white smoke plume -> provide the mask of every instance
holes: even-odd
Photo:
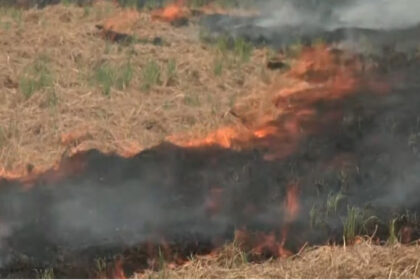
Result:
[[[322,27],[327,30],[339,28],[362,28],[380,30],[386,30],[406,28],[416,25],[420,23],[420,1],[414,0],[371,0],[367,1],[363,0],[341,1],[303,1],[277,0],[275,1],[260,1],[257,5],[263,13],[265,18],[260,20],[259,24],[266,27],[273,26],[298,26],[305,25]]]

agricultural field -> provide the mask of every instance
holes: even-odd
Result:
[[[336,3],[297,1],[185,1],[98,0],[90,1],[0,1],[0,237],[0,277],[9,278],[420,278],[420,228],[420,97],[419,93],[420,41],[415,36],[420,29],[420,19],[397,4],[386,3],[384,22],[354,17],[355,13],[366,15],[376,8],[353,0]],[[405,20],[391,21],[399,13],[405,13]]]

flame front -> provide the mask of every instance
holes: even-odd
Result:
[[[185,1],[183,0],[176,0],[178,1],[172,3],[161,9],[155,10],[152,14],[152,18],[157,19],[164,21],[171,22],[184,17],[186,16]]]
[[[271,98],[271,108],[274,113],[263,113],[258,119],[254,119],[249,123],[222,127],[202,138],[192,139],[183,135],[174,135],[167,137],[170,142],[181,147],[200,147],[217,146],[227,149],[263,148],[266,160],[283,159],[294,153],[304,137],[313,134],[318,133],[331,122],[340,119],[340,109],[321,114],[317,111],[316,104],[321,101],[338,99],[354,93],[360,86],[367,86],[382,94],[387,92],[388,86],[383,83],[369,82],[365,85],[360,75],[361,67],[357,59],[352,58],[353,64],[344,66],[337,64],[332,53],[324,45],[303,50],[301,55],[295,62],[289,72],[281,76],[268,90],[268,94],[262,96]],[[276,201],[276,211],[282,214],[275,218],[276,225],[274,229],[268,232],[250,232],[245,229],[236,230],[235,238],[241,246],[256,255],[262,256],[287,257],[293,254],[286,247],[289,233],[299,216],[301,208],[299,198],[301,190],[298,183],[292,182],[285,186],[286,190],[284,197]],[[56,181],[80,171],[85,167],[84,158],[75,156],[69,163],[62,162],[59,169],[53,169],[40,175],[48,182]],[[203,205],[207,216],[216,220],[223,209],[224,191],[226,187],[215,184],[208,192],[208,196]],[[164,257],[169,259],[173,254],[170,245],[163,238],[157,241],[160,245],[157,254],[156,239],[146,245],[150,267],[156,266],[156,259]],[[171,21],[183,16],[183,1],[179,1],[168,6],[155,14],[157,18]],[[115,264],[114,273],[115,278],[126,278],[122,265],[124,263],[120,260]],[[0,170],[0,177],[5,177],[9,179],[22,179],[22,173],[16,173]],[[64,135],[62,142],[70,142],[77,138],[84,137],[84,132],[73,135]],[[253,213],[257,207],[250,202],[242,208],[244,213]],[[40,172],[32,172],[29,182]],[[182,264],[183,260],[176,261],[172,265]],[[288,78],[289,84],[285,84],[284,75]],[[141,149],[134,145],[131,150]],[[405,235],[410,236],[409,229]]]
[[[216,145],[225,148],[245,148],[249,146],[263,146],[269,149],[266,159],[277,159],[286,157],[294,152],[299,141],[306,135],[317,132],[319,125],[318,115],[314,105],[318,102],[325,100],[335,100],[357,92],[357,89],[366,86],[375,92],[384,93],[388,88],[386,84],[375,82],[371,80],[363,81],[361,64],[356,57],[346,58],[352,62],[349,66],[336,61],[337,59],[331,51],[324,45],[304,49],[298,59],[294,62],[290,71],[285,74],[290,84],[286,86],[282,75],[278,76],[278,81],[270,88],[268,96],[272,99],[272,106],[275,113],[263,114],[245,125],[235,125],[224,127],[210,133],[204,138],[191,139],[182,135],[173,135],[167,138],[170,142],[183,147],[195,147]],[[340,112],[335,113],[339,115],[332,114],[324,117],[326,123],[339,117]],[[318,125],[309,125],[317,121]]]

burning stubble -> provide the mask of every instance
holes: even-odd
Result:
[[[79,162],[82,157],[84,163],[77,173],[51,180],[51,172],[33,179],[29,188],[16,181],[2,181],[0,220],[3,228],[1,254],[5,271],[25,258],[37,267],[46,263],[57,268],[64,262],[76,265],[78,257],[89,260],[115,252],[123,253],[131,247],[148,248],[145,244],[165,244],[174,255],[186,256],[195,252],[207,253],[238,235],[234,229],[257,235],[243,238],[243,246],[256,256],[287,256],[298,250],[306,242],[314,243],[325,242],[329,239],[340,240],[342,235],[342,221],[346,219],[348,209],[360,209],[357,219],[369,229],[368,220],[380,227],[379,237],[386,240],[388,223],[396,213],[402,213],[406,210],[418,212],[419,182],[419,158],[413,147],[415,141],[408,142],[418,130],[419,85],[411,76],[418,68],[413,66],[404,70],[404,83],[393,84],[385,94],[360,85],[366,83],[358,79],[356,87],[335,88],[335,83],[321,82],[326,86],[294,92],[289,102],[290,109],[269,122],[269,133],[260,133],[262,128],[258,128],[255,136],[241,141],[241,134],[236,132],[228,142],[223,137],[222,146],[217,146],[218,140],[199,140],[179,145],[164,144],[143,152],[132,158],[104,155],[95,151],[88,152],[81,157],[69,158],[67,162]],[[332,211],[324,212],[328,197],[334,192],[343,194],[344,199],[339,201]],[[309,223],[311,210],[315,205],[319,211],[317,215],[323,226],[315,227]],[[144,249],[143,267],[147,267],[148,249]],[[392,73],[379,75],[385,81],[391,81]],[[279,136],[284,130],[297,135],[292,137]],[[350,225],[356,235],[362,233],[357,225]],[[232,150],[232,144],[236,142],[244,148]],[[290,120],[300,129],[290,131]],[[287,147],[287,153],[279,152],[280,147]],[[299,117],[301,111],[313,112]],[[338,73],[331,72],[328,80]],[[61,166],[73,166],[64,162]],[[76,275],[85,275],[80,270]]]
[[[310,48],[303,46],[297,60],[286,74],[294,83],[289,87],[280,86],[272,90],[272,105],[276,114],[263,117],[245,129],[241,126],[223,127],[202,139],[179,139],[172,137],[165,143],[128,158],[91,151],[64,160],[59,168],[23,181],[18,179],[0,181],[0,251],[2,275],[30,267],[53,267],[56,275],[89,276],[86,265],[96,262],[105,270],[101,260],[119,254],[124,256],[115,262],[115,275],[122,277],[140,269],[158,266],[167,259],[181,262],[192,254],[210,253],[226,242],[237,241],[250,257],[258,260],[269,257],[288,257],[307,243],[316,244],[334,241],[351,243],[357,235],[374,234],[383,241],[401,231],[405,242],[411,242],[419,233],[419,225],[415,218],[406,214],[419,212],[420,178],[419,150],[420,144],[419,106],[420,102],[418,76],[420,63],[417,58],[403,56],[403,63],[394,64],[386,56],[367,62],[358,56],[321,45]],[[239,25],[226,25],[226,32],[236,34],[241,23],[251,23],[265,33],[267,28],[290,25],[313,26],[312,32],[318,36],[331,27],[337,10],[347,9],[346,21],[339,28],[376,28],[360,20],[365,26],[352,26],[352,9],[371,9],[370,5],[355,1],[347,1],[340,6],[334,7],[328,18],[315,25],[322,18],[316,14],[303,20],[298,15],[309,13],[308,9],[285,1],[280,8],[296,16],[293,22],[270,23],[266,18],[239,19]],[[370,30],[373,39],[389,37],[391,31]],[[284,40],[285,29],[277,33],[269,33],[272,42]],[[413,32],[411,21],[406,21],[410,24],[392,23],[389,28],[406,28]],[[165,10],[160,10],[158,15],[166,15]],[[392,220],[392,235],[388,229]]]

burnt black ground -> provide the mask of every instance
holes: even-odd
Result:
[[[420,224],[416,217],[420,207],[420,87],[418,80],[418,60],[405,65],[382,67],[381,77],[386,81],[394,80],[390,94],[380,95],[364,90],[338,100],[322,100],[309,106],[316,111],[316,116],[301,123],[302,131],[312,131],[299,141],[297,150],[289,157],[273,161],[264,160],[263,156],[269,148],[256,144],[255,148],[238,151],[216,147],[184,148],[165,143],[128,159],[91,151],[65,161],[83,160],[87,167],[81,172],[51,184],[41,175],[30,189],[26,189],[18,182],[0,180],[0,251],[1,263],[0,276],[5,277],[34,277],[34,269],[54,268],[55,277],[93,277],[95,260],[102,258],[109,260],[120,254],[133,261],[125,263],[128,273],[147,266],[148,252],[142,244],[162,244],[162,237],[172,248],[172,253],[187,257],[192,253],[206,253],[214,247],[232,240],[235,229],[244,228],[250,231],[280,232],[285,225],[283,207],[287,186],[291,181],[299,184],[301,209],[298,217],[291,226],[286,248],[295,251],[307,240],[312,244],[323,244],[329,240],[342,241],[344,223],[352,206],[361,211],[355,234],[372,234],[377,226],[376,234],[384,241],[389,237],[389,222],[396,218],[396,234],[403,225],[413,228],[413,239],[418,238]],[[333,212],[327,205],[327,200],[339,194],[343,197]],[[294,117],[293,110],[274,123],[280,127],[290,118]],[[342,155],[351,155],[344,166],[331,163]],[[212,202],[220,206],[212,212]],[[277,139],[264,139],[266,143]]]
[[[418,26],[402,30],[384,31],[355,28],[327,31],[303,28],[262,28],[255,25],[255,20],[216,16],[210,19],[214,33],[243,36],[257,45],[261,43],[281,47],[297,40],[310,41],[319,37],[330,43],[338,43],[349,40],[356,46],[361,39],[367,38],[376,45],[373,60],[384,82],[392,82],[392,92],[382,96],[363,90],[348,97],[332,101],[324,100],[312,105],[310,109],[316,109],[317,115],[301,124],[303,130],[314,131],[300,141],[295,152],[289,157],[274,161],[263,160],[268,148],[258,148],[235,151],[218,147],[184,148],[165,143],[127,159],[93,151],[78,155],[87,165],[82,172],[51,184],[41,176],[28,191],[18,182],[0,180],[0,277],[36,277],[35,269],[53,268],[56,277],[71,277],[82,278],[95,276],[95,260],[103,259],[111,263],[115,256],[121,255],[128,259],[124,264],[128,273],[148,266],[148,252],[142,244],[147,243],[162,245],[162,238],[173,248],[172,253],[186,257],[193,253],[205,253],[224,242],[232,241],[234,229],[246,228],[250,231],[274,231],[279,235],[285,225],[283,207],[287,185],[291,182],[297,182],[301,191],[300,197],[301,209],[298,217],[291,226],[286,248],[295,251],[308,240],[312,244],[322,244],[330,240],[342,242],[343,228],[351,207],[361,210],[356,234],[373,234],[377,225],[376,235],[385,241],[389,235],[389,223],[396,218],[396,234],[403,225],[413,228],[412,240],[419,237],[420,222],[417,218],[420,206],[420,102],[419,63],[413,48],[417,43]],[[329,197],[343,196],[333,211],[327,206]],[[344,166],[331,163],[341,155],[351,155]],[[280,127],[293,115],[293,111],[274,123]],[[213,213],[210,208],[215,201],[221,207]],[[263,139],[269,142],[278,139]]]

